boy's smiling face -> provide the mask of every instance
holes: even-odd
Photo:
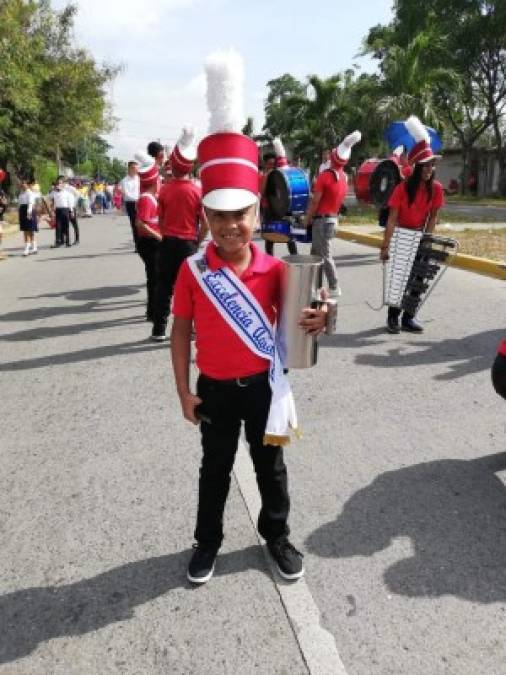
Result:
[[[213,239],[219,248],[228,254],[234,254],[239,252],[243,249],[248,246],[251,241],[257,218],[258,208],[257,202],[245,208],[234,211],[226,211],[211,209],[206,207],[205,212]]]

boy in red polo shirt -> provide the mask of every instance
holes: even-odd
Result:
[[[323,259],[323,268],[326,275],[331,296],[336,296],[340,294],[336,267],[331,254],[331,242],[334,236],[340,210],[347,193],[347,177],[343,170],[351,155],[351,148],[362,139],[360,131],[355,131],[344,139],[340,145],[332,151],[330,158],[331,166],[320,173],[313,186],[313,192],[306,216],[306,225],[312,224],[312,239],[311,254],[319,256]]]
[[[166,330],[175,280],[181,264],[186,257],[196,252],[200,243],[206,236],[208,229],[206,223],[201,217],[201,188],[192,180],[190,175],[196,155],[193,130],[185,128],[171,154],[170,161],[172,176],[170,181],[162,185],[158,198],[161,234],[163,238],[161,243],[158,270],[157,299],[151,340],[160,341],[166,340]]]
[[[213,239],[204,252],[188,258],[182,265],[176,282],[173,311],[174,321],[171,337],[172,358],[177,388],[184,418],[200,426],[203,453],[199,484],[199,501],[195,534],[197,544],[188,568],[188,579],[194,583],[206,583],[213,574],[216,556],[223,540],[223,515],[230,484],[230,478],[243,420],[262,502],[257,527],[284,578],[294,580],[303,575],[302,556],[288,540],[289,495],[282,446],[271,444],[272,437],[267,438],[276,396],[269,371],[271,361],[250,345],[248,336],[252,321],[263,314],[271,330],[279,311],[283,262],[265,254],[251,241],[258,213],[257,147],[254,141],[230,129],[241,128],[241,117],[231,111],[224,119],[219,92],[225,86],[230,94],[241,66],[240,57],[233,52],[217,55],[207,62],[208,96],[211,114],[211,134],[200,143],[198,150],[203,193],[203,203]],[[197,366],[200,371],[196,396],[191,390],[189,376],[191,330],[194,323],[196,333]],[[319,332],[324,328],[325,312],[308,309],[301,318],[300,327],[309,332]],[[219,109],[213,114],[213,100]]]

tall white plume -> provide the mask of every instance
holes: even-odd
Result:
[[[209,126],[209,133],[214,133],[226,131],[231,132],[241,132],[245,120],[243,98],[243,90],[244,74],[242,57],[236,50],[232,49],[226,51],[219,51],[209,56],[206,61],[205,68],[207,83],[207,104],[210,115]]]
[[[361,141],[362,135],[360,131],[356,130],[345,137],[337,149],[337,153],[339,157],[343,160],[349,160],[351,153],[351,148],[357,143]]]
[[[141,150],[138,150],[134,155],[134,159],[140,166],[144,166],[149,165],[154,163],[154,159],[149,155],[145,152]]]
[[[273,139],[273,144],[274,150],[276,157],[286,157],[286,154],[284,146],[280,138],[278,137],[277,137]]]
[[[182,128],[182,132],[177,142],[178,147],[181,151],[193,145],[194,145],[195,136],[195,132],[193,126],[186,126]]]
[[[195,161],[197,154],[197,150],[195,142],[195,129],[191,126],[184,126],[181,135],[177,142],[177,146],[180,153],[184,158],[190,161]]]
[[[423,140],[430,144],[430,137],[428,131],[417,116],[412,115],[405,121],[405,125],[408,131],[417,143]]]

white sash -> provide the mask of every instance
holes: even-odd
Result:
[[[259,303],[246,286],[225,266],[213,272],[208,268],[204,252],[200,252],[188,258],[189,267],[203,292],[212,303],[220,315],[249,349],[258,356],[270,361],[269,382],[272,392],[272,396],[263,444],[284,445],[290,441],[289,428],[297,430],[297,419],[294,400],[289,383],[283,372],[283,366],[278,349],[276,332]]]

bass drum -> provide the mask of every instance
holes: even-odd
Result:
[[[401,180],[401,174],[399,165],[391,159],[388,159],[380,162],[371,175],[370,182],[370,193],[374,204],[381,208],[386,207],[389,199],[395,187]]]
[[[369,159],[362,163],[358,170],[355,180],[355,194],[358,201],[368,204],[372,203],[372,199],[370,191],[370,179],[373,172],[381,161],[374,158],[373,159]]]
[[[364,203],[371,204],[381,208],[385,207],[394,188],[401,180],[401,174],[399,164],[393,159],[386,159],[382,160],[374,158],[365,161],[359,168],[355,182],[355,192],[357,200]]]
[[[277,243],[285,243],[291,240],[291,225],[289,221],[283,220],[275,221],[264,222],[261,227],[261,235],[264,240],[271,241]]]
[[[270,217],[274,220],[278,220],[290,215],[305,213],[307,209],[309,199],[310,187],[308,177],[304,171],[295,167],[287,167],[280,169],[275,169],[270,172],[267,177],[265,187],[265,198],[267,202],[267,211]]]

